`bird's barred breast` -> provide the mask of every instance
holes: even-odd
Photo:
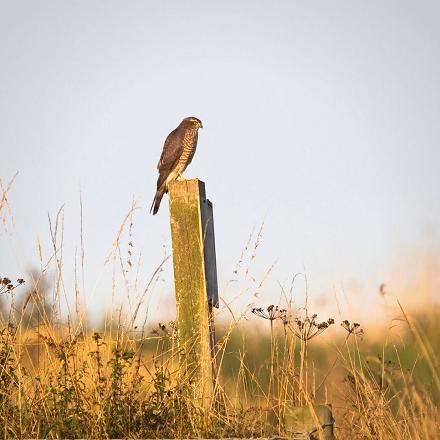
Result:
[[[182,154],[179,160],[178,165],[179,171],[182,172],[190,162],[194,154],[196,146],[195,137],[195,132],[187,132],[184,137],[183,142],[183,149]]]

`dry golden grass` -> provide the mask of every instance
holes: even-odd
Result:
[[[50,226],[53,252],[48,261],[43,263],[40,243],[41,270],[32,274],[25,284],[2,278],[0,285],[0,433],[3,438],[113,438],[258,437],[289,436],[284,416],[289,407],[305,405],[311,408],[323,403],[331,403],[336,421],[335,432],[338,439],[391,439],[414,440],[435,438],[440,430],[440,388],[438,356],[440,333],[436,328],[440,313],[431,314],[432,325],[410,316],[401,308],[400,313],[407,330],[400,342],[388,347],[366,340],[360,325],[346,321],[335,323],[333,319],[320,320],[306,309],[299,312],[289,300],[283,310],[275,306],[256,308],[249,307],[239,313],[231,303],[223,306],[234,318],[219,326],[216,349],[217,391],[208,413],[192,397],[191,382],[179,372],[179,353],[175,323],[161,324],[151,330],[140,319],[141,305],[161,270],[161,266],[156,270],[146,288],[130,302],[129,313],[124,314],[122,307],[107,314],[98,332],[89,327],[86,314],[77,301],[74,309],[62,313],[63,284],[62,215],[61,210]],[[132,264],[132,227],[133,205],[119,228],[112,251],[106,259],[119,269],[123,280]],[[244,317],[267,324],[267,333],[242,325]],[[260,230],[253,243],[249,242],[248,259],[252,263],[261,237]],[[329,334],[337,326],[339,331],[330,344],[320,344],[321,333]],[[81,291],[78,273],[84,270],[84,259],[80,258],[79,270],[75,267],[75,293]],[[47,269],[53,266],[52,299],[48,296]],[[8,206],[7,190],[3,189],[0,210]],[[122,241],[125,230],[127,243]],[[123,256],[122,248],[129,250]]]
[[[208,415],[191,397],[191,385],[179,375],[176,329],[169,325],[160,324],[155,331],[128,329],[118,322],[108,325],[106,332],[96,333],[70,320],[63,324],[37,309],[38,301],[29,301],[25,311],[4,314],[0,339],[0,431],[3,438],[27,438],[218,437],[266,437],[287,435],[283,417],[286,407],[332,403],[336,420],[335,431],[339,439],[431,439],[440,427],[438,362],[429,341],[414,322],[404,315],[409,329],[407,349],[416,350],[419,363],[423,362],[432,380],[419,380],[408,365],[363,353],[360,327],[344,321],[345,337],[336,341],[334,350],[318,345],[319,334],[330,328],[331,320],[320,322],[315,318],[292,318],[289,313],[275,308],[253,310],[256,315],[265,316],[271,329],[270,336],[257,338],[233,323],[219,336],[217,345],[218,393]],[[317,349],[324,352],[325,363],[314,359]],[[395,347],[397,360],[404,347]],[[10,286],[2,295],[13,294]],[[265,358],[259,359],[263,351]]]

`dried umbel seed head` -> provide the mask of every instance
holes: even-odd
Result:
[[[294,334],[300,339],[304,341],[307,341],[320,334],[324,331],[331,325],[334,323],[334,319],[332,318],[327,319],[327,321],[320,322],[316,322],[317,314],[314,314],[310,317],[306,316],[303,320],[296,318],[293,322],[291,327]]]
[[[283,320],[283,323],[287,313],[286,309],[279,309],[279,307],[274,305],[271,305],[264,309],[261,307],[252,309],[252,313],[259,317],[272,321],[279,319]]]
[[[353,334],[356,335],[360,335],[364,333],[363,329],[360,328],[360,324],[358,323],[352,323],[352,324],[347,320],[345,320],[341,322],[341,326],[349,333],[349,335]]]
[[[18,279],[17,280],[15,285],[8,277],[0,277],[0,294],[7,292],[9,293],[11,292],[17,287],[25,282],[22,278]]]

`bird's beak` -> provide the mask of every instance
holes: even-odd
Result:
[[[203,126],[204,125],[200,124],[200,128],[203,128]]]

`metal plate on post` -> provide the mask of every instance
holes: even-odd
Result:
[[[208,199],[204,198],[201,202],[202,233],[204,245],[205,274],[207,289],[208,301],[211,306],[218,308],[219,306],[218,288],[217,277],[215,241],[214,228],[213,209],[213,205]]]

